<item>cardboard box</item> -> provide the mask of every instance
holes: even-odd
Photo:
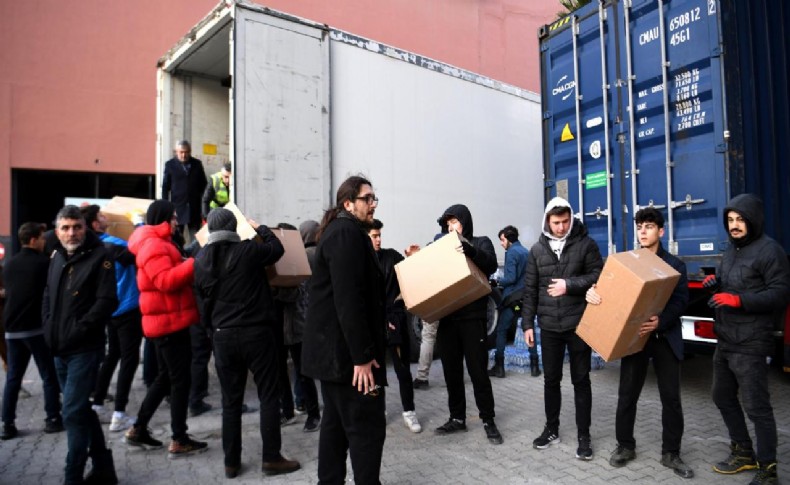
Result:
[[[641,351],[650,335],[639,338],[639,326],[652,316],[660,314],[668,301],[680,277],[679,273],[647,248],[610,255],[607,259],[595,289],[602,299],[601,305],[588,304],[576,332],[580,337],[607,361],[617,359]]]
[[[223,207],[229,210],[236,216],[237,222],[237,226],[236,231],[242,240],[250,240],[258,235],[249,223],[244,215],[234,203],[230,202]],[[209,234],[207,225],[203,225],[195,236],[201,247],[207,244]]]
[[[490,293],[491,289],[487,276],[476,267],[473,262],[457,249],[462,243],[457,233],[452,232],[395,265],[402,296],[408,311],[426,321],[432,322],[444,317]]]
[[[284,254],[281,259],[273,265],[266,268],[268,278],[271,286],[282,287],[292,287],[297,286],[311,276],[311,269],[307,257],[305,248],[299,231],[294,230],[276,229],[271,229],[281,242],[285,250]]]
[[[149,206],[154,200],[123,197],[113,197],[105,206],[101,208],[101,212],[107,217],[109,225],[106,232],[113,236],[128,240],[130,236],[138,224],[143,223]]]

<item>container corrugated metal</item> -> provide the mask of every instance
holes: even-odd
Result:
[[[540,31],[544,157],[547,199],[556,195],[565,196],[587,225],[605,255],[637,247],[632,214],[641,207],[652,206],[662,210],[667,220],[663,245],[686,261],[692,279],[713,271],[727,242],[721,211],[731,196],[753,191],[764,199],[766,208],[766,232],[790,250],[788,231],[781,223],[781,213],[790,209],[790,165],[787,160],[790,141],[787,32],[789,5],[779,0],[635,0],[595,2],[544,28]]]

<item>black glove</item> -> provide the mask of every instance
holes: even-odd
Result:
[[[469,243],[465,241],[462,241],[461,244],[462,250],[465,255],[470,258],[474,258],[475,257],[477,253],[477,249]]]
[[[705,277],[702,283],[703,287],[710,290],[715,290],[719,287],[720,283],[719,279],[714,275],[709,275]]]

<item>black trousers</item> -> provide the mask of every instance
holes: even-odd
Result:
[[[389,345],[390,356],[392,361],[394,370],[398,379],[400,396],[402,404],[403,411],[415,411],[414,396],[414,388],[410,366],[410,356],[411,350],[409,337],[407,328],[404,324],[400,326],[401,332],[400,342],[396,345]]]
[[[495,404],[490,380],[487,371],[487,339],[486,324],[484,320],[442,320],[438,330],[437,343],[441,348],[441,360],[448,392],[448,403],[451,418],[462,420],[466,420],[466,401],[464,383],[464,361],[473,386],[475,400],[481,420],[488,421],[495,417]]]
[[[208,395],[208,367],[211,356],[212,348],[211,340],[205,330],[201,325],[191,325],[190,330],[192,355],[191,368],[191,385],[189,395],[189,406],[193,407]]]
[[[222,440],[226,466],[240,466],[242,447],[241,437],[242,429],[242,409],[248,371],[252,373],[257,390],[260,403],[260,431],[262,442],[262,462],[275,461],[280,457],[281,437],[279,418],[279,394],[277,360],[277,348],[273,330],[266,326],[219,329],[214,332],[213,340],[215,365],[222,392]]]
[[[634,428],[638,402],[645,380],[650,359],[652,360],[662,405],[662,453],[672,452],[679,453],[684,427],[684,422],[680,394],[680,362],[673,352],[667,340],[651,336],[642,351],[622,358],[621,363],[616,420],[616,437],[619,444],[628,449],[635,449]]]
[[[302,389],[304,405],[306,409],[308,417],[315,418],[320,418],[320,409],[318,400],[317,389],[314,379],[304,376],[301,372],[301,358],[302,342],[285,346],[285,352],[290,354],[293,362],[295,378],[294,381],[299,383]],[[294,416],[294,402],[290,394],[291,390],[289,381],[287,387],[281,385],[281,391],[289,396],[282,395],[283,414],[288,416],[285,406],[290,403],[290,416]],[[286,371],[286,378],[288,377]]]
[[[384,387],[379,388],[377,396],[364,395],[348,383],[341,384],[323,381],[321,386],[324,405],[324,413],[321,425],[319,443],[318,470],[319,484],[339,485],[345,483],[347,451],[350,453],[355,483],[361,485],[373,485],[380,484],[379,477],[386,430]]]
[[[561,407],[561,384],[566,347],[570,357],[570,367],[571,379],[574,389],[575,412],[578,437],[589,436],[592,402],[590,377],[591,359],[591,348],[572,330],[561,332],[551,331],[541,327],[541,340],[542,360],[544,371],[544,400],[546,419],[546,427],[552,431],[558,432],[560,423],[559,419]]]
[[[156,378],[149,388],[141,405],[137,420],[136,427],[147,427],[154,413],[166,396],[170,395],[171,428],[173,440],[179,440],[187,436],[187,419],[188,399],[191,380],[190,368],[191,362],[191,349],[189,327],[172,334],[151,339],[156,347],[159,372]]]
[[[142,331],[141,312],[136,308],[111,319],[107,327],[108,349],[99,371],[96,388],[94,392],[94,403],[102,403],[106,397],[116,367],[120,360],[115,397],[115,411],[125,412],[133,379],[140,360],[140,346],[143,335]]]

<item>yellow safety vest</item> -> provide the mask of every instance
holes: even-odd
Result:
[[[229,201],[229,188],[223,183],[221,172],[217,172],[211,176],[212,185],[215,193],[214,198],[210,203],[210,208],[224,207]]]

